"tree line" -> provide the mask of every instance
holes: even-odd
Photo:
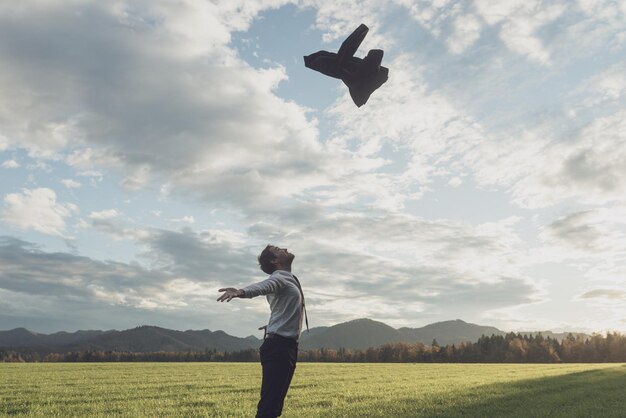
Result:
[[[478,341],[441,346],[434,339],[431,345],[419,343],[393,343],[361,350],[341,348],[337,350],[324,348],[298,351],[298,359],[302,362],[348,362],[361,363],[365,362],[400,363],[444,362],[457,363],[569,363],[626,362],[626,335],[614,332],[603,335],[597,333],[590,337],[570,334],[560,341],[554,338],[537,335],[524,335],[512,333],[501,335],[482,336]],[[79,352],[53,353],[44,354],[33,350],[0,350],[0,362],[255,362],[259,361],[258,349],[248,349],[230,352],[205,349],[203,352],[140,352],[98,351],[91,350]]]

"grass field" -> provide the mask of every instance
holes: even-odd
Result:
[[[626,417],[626,364],[528,365],[492,364],[323,364],[299,363],[286,403],[283,417],[475,417]],[[70,417],[74,416],[227,417],[253,417],[260,387],[260,365],[253,363],[55,363],[0,364],[0,416]]]

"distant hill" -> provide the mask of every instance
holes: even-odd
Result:
[[[491,326],[483,326],[465,322],[459,319],[455,320],[434,323],[420,328],[400,328],[399,331],[404,338],[404,341],[418,341],[430,345],[435,338],[440,345],[456,344],[469,341],[474,342],[478,340],[482,335],[505,335],[505,332]]]
[[[79,331],[72,333],[39,334],[20,328],[8,331],[0,331],[0,348],[11,348],[32,349],[39,352],[63,352],[72,351],[103,350],[139,352],[174,351],[200,351],[215,349],[219,351],[234,351],[260,347],[261,341],[253,336],[242,338],[231,336],[222,331],[199,330],[178,331],[152,326],[142,326],[122,331]]]
[[[153,326],[140,326],[132,329],[120,331],[113,330],[105,331],[96,330],[45,334],[36,333],[23,328],[0,332],[0,349],[32,350],[41,353],[96,350],[107,351],[151,352],[164,351],[182,352],[211,350],[226,351],[236,351],[259,347],[262,341],[254,336],[244,338],[234,337],[222,331],[198,330],[177,331]],[[420,342],[429,346],[435,338],[441,346],[466,341],[475,342],[483,335],[505,335],[505,332],[494,327],[471,324],[458,319],[430,324],[420,328],[402,328],[396,329],[384,323],[368,319],[359,319],[331,326],[312,328],[310,333],[303,332],[300,341],[300,349],[325,348],[339,348],[364,349],[399,342],[411,343]],[[567,333],[556,334],[549,331],[543,331],[542,336],[562,339]],[[521,334],[536,334],[539,332],[527,332]]]
[[[398,342],[402,340],[401,332],[383,323],[368,319],[358,319],[356,320],[347,322],[328,327],[318,333],[316,329],[311,330],[311,335],[303,332],[300,339],[300,346],[302,349],[321,348],[332,348],[337,349],[341,347],[356,349],[365,349],[369,347],[376,347],[391,342]]]
[[[419,328],[405,328],[395,329],[381,322],[374,321],[370,319],[358,319],[329,327],[322,332],[309,335],[305,332],[301,335],[301,345],[302,349],[319,348],[332,348],[337,349],[341,347],[357,349],[364,349],[370,347],[376,347],[388,343],[402,342],[411,343],[420,342],[429,346],[435,338],[440,345],[454,344],[464,341],[477,341],[481,335],[505,335],[505,332],[494,327],[471,324],[461,320],[447,321],[435,323]]]
[[[17,328],[7,331],[0,331],[0,347],[10,346],[17,347],[21,346],[38,347],[51,347],[68,345],[90,339],[107,333],[112,331],[78,331],[73,333],[63,332],[64,331],[51,334],[42,334],[30,331],[24,328]]]

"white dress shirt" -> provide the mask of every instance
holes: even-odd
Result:
[[[248,286],[241,289],[244,293],[244,297],[251,298],[265,294],[270,305],[271,313],[266,332],[280,335],[289,338],[298,339],[301,331],[303,316],[303,302],[299,287],[294,277],[290,272],[283,270],[276,270],[265,280]]]

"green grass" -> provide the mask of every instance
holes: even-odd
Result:
[[[284,417],[573,417],[626,417],[626,364],[522,365],[500,364],[321,364],[299,363],[285,404]],[[260,365],[252,363],[54,363],[0,364],[0,416],[67,417],[77,416],[210,417],[253,417],[260,386]]]

